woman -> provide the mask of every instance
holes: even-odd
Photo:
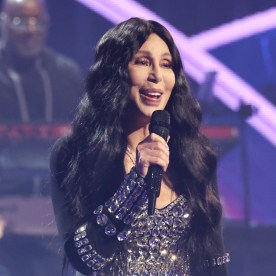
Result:
[[[131,18],[108,31],[100,40],[96,49],[96,62],[91,68],[87,77],[86,94],[79,107],[79,111],[73,124],[73,131],[70,136],[59,140],[53,149],[51,159],[52,183],[52,197],[59,232],[63,239],[66,256],[77,271],[86,275],[226,275],[225,263],[229,261],[229,255],[224,253],[220,227],[221,207],[217,190],[216,175],[216,158],[207,140],[199,131],[201,116],[199,105],[192,96],[185,77],[179,53],[169,32],[157,22]],[[164,173],[154,215],[148,216],[147,211],[148,194],[145,180],[150,165],[159,165]],[[153,112],[164,109],[169,112],[171,119],[171,129],[168,141],[153,133],[149,134],[148,126]]]

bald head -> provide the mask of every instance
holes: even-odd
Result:
[[[23,56],[36,56],[40,52],[44,45],[48,24],[49,18],[47,8],[44,0],[4,0],[3,2],[1,15],[2,21],[2,29],[4,40],[4,44],[13,52],[18,55]]]

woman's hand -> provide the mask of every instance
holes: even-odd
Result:
[[[158,165],[162,168],[165,173],[167,169],[169,164],[169,147],[166,141],[160,136],[156,134],[152,133],[141,142],[138,145],[136,149],[136,169],[140,176],[144,177],[147,175],[149,166],[154,164]]]

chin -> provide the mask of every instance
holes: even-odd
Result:
[[[165,108],[157,107],[152,108],[154,107],[150,108],[146,109],[148,110],[143,110],[139,111],[144,115],[144,117],[149,119],[151,118],[154,111],[158,110],[162,110]]]

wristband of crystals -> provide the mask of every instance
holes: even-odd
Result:
[[[130,225],[135,222],[136,219],[146,206],[145,203],[147,200],[146,184],[144,180],[136,171],[135,167],[133,167],[130,172],[130,173],[125,176],[123,181],[118,190],[105,204],[99,206],[93,213],[97,216],[96,220],[98,225],[104,227],[104,231],[107,236],[113,236],[117,235],[117,239],[120,241],[126,240],[129,236],[130,232]]]
[[[216,258],[214,258],[209,261],[210,260],[205,260],[204,262],[204,266],[210,267],[210,266],[214,267],[216,266],[220,266],[229,262],[230,262],[230,255],[229,253],[225,253],[225,254]]]
[[[98,254],[93,248],[87,236],[86,227],[87,229],[87,223],[81,226],[75,231],[74,236],[75,247],[77,251],[77,253],[80,257],[83,262],[90,268],[95,271],[98,271],[103,269],[108,263],[112,261],[113,257],[113,256],[109,258],[105,258]],[[99,274],[94,274],[97,275]]]

